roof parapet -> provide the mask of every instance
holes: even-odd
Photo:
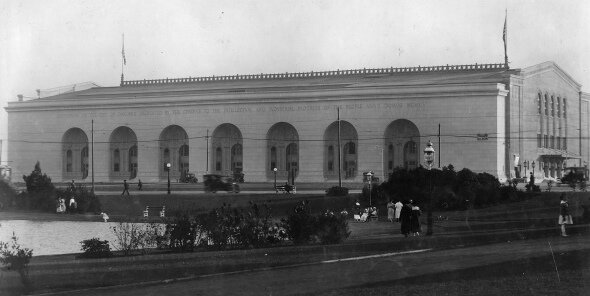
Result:
[[[503,70],[507,70],[506,65],[502,63],[492,64],[479,64],[458,65],[405,67],[395,68],[383,68],[344,70],[313,72],[307,72],[264,74],[238,75],[218,76],[198,77],[178,78],[152,79],[121,81],[121,86],[142,86],[149,85],[172,84],[220,81],[239,81],[254,80],[277,79],[309,78],[318,77],[325,77],[348,76],[374,74],[420,73],[425,72],[449,72],[472,71]]]

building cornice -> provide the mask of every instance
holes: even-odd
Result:
[[[91,99],[76,100],[74,105],[71,100],[63,100],[49,101],[37,100],[22,102],[9,102],[5,108],[7,112],[47,111],[53,110],[114,109],[125,108],[199,105],[240,104],[281,104],[295,102],[340,101],[355,100],[396,99],[454,98],[461,97],[496,96],[506,96],[508,92],[502,83],[485,82],[487,83],[470,83],[415,85],[395,86],[375,84],[323,90],[300,90],[296,91],[282,90],[278,91],[230,93],[226,92],[214,94],[209,93],[201,94],[197,93],[180,95],[175,94],[164,97],[159,95],[146,95],[111,98],[107,97]]]

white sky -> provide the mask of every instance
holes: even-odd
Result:
[[[45,89],[91,81],[103,86],[119,85],[121,70],[121,39],[124,32],[127,63],[125,70],[125,80],[219,75],[315,71],[342,69],[484,63],[504,63],[502,33],[505,9],[508,8],[508,54],[512,68],[522,68],[546,61],[553,60],[582,85],[585,92],[590,92],[590,1],[475,1],[471,0],[443,1],[401,1],[393,0],[371,1],[316,0],[274,1],[205,1],[183,0],[141,1],[2,0],[0,6],[0,139],[6,140],[6,101],[16,101],[16,94],[35,97],[35,89]],[[4,141],[2,163],[6,163],[6,141]]]

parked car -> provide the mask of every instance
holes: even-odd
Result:
[[[182,183],[197,183],[198,181],[198,180],[194,173],[187,172],[189,173],[182,174],[179,180]]]
[[[225,191],[230,192],[239,193],[240,191],[239,185],[230,177],[213,174],[208,174],[203,176],[204,182],[203,180],[205,192],[212,192],[214,193],[218,191]]]

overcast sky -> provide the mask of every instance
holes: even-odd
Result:
[[[126,80],[200,76],[333,70],[342,69],[484,63],[504,63],[502,33],[506,8],[508,12],[508,54],[512,68],[523,68],[549,60],[554,61],[582,85],[585,92],[590,91],[590,1],[396,1],[392,0],[376,1],[303,1],[204,1],[182,0],[146,1],[2,0],[0,6],[0,139],[6,140],[6,114],[3,108],[8,101],[16,101],[17,93],[34,98],[36,89],[45,89],[91,81],[101,86],[116,86],[120,82],[122,34],[125,34]],[[2,163],[6,161],[6,141],[4,141]]]

